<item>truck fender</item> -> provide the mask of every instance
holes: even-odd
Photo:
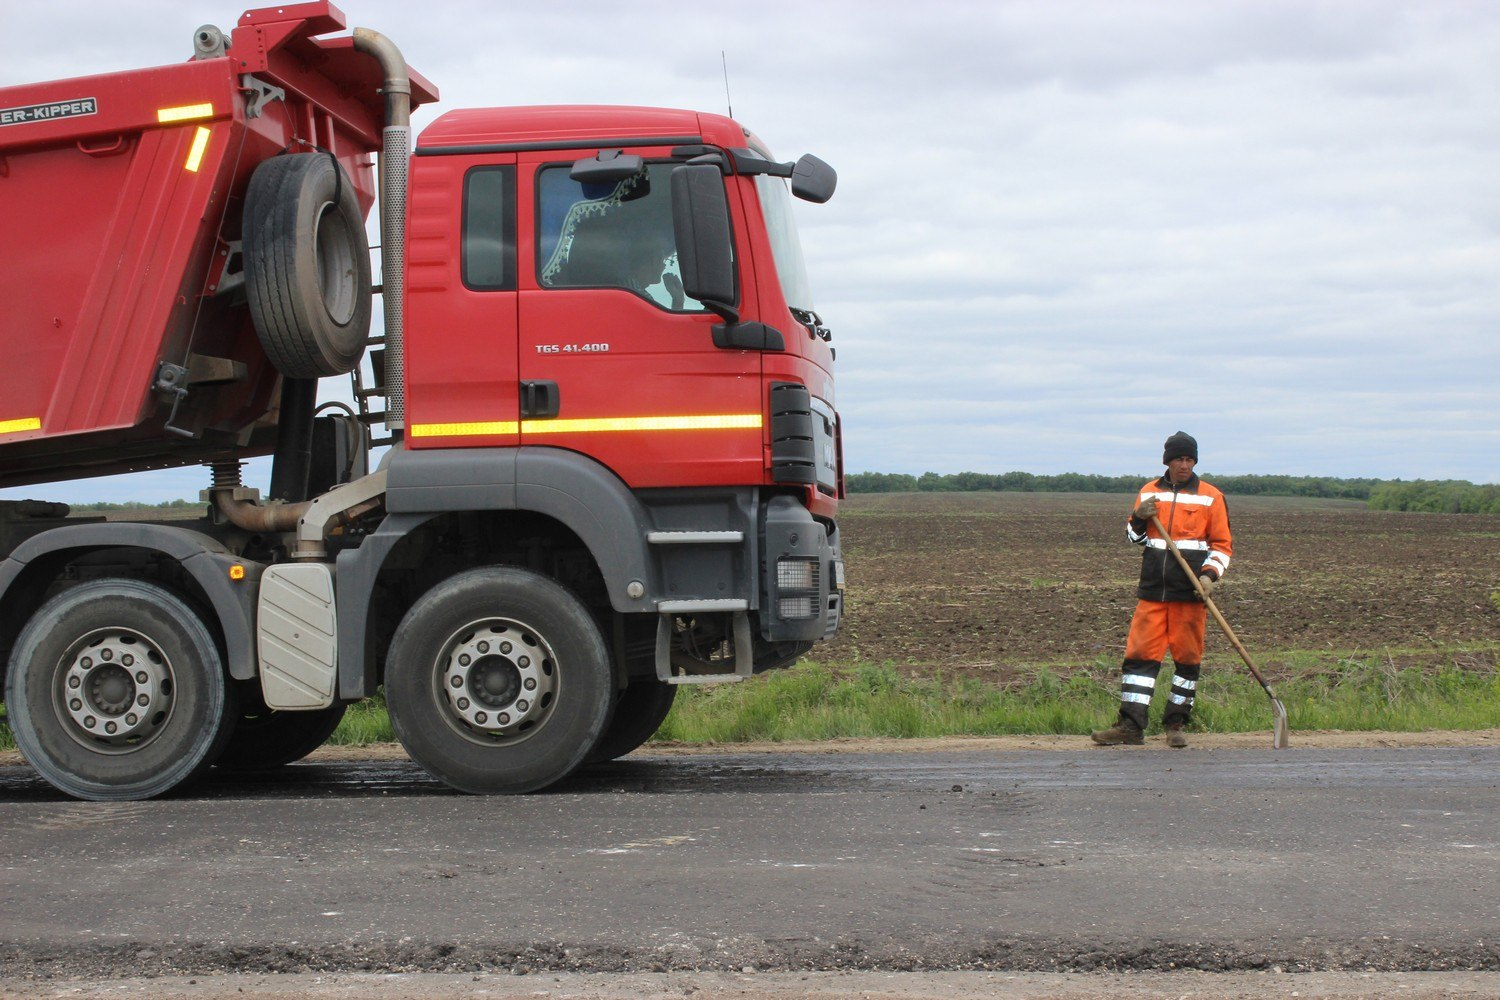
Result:
[[[556,447],[519,447],[392,452],[388,460],[387,509],[394,514],[489,510],[525,510],[550,516],[576,534],[594,556],[605,581],[613,608],[621,612],[655,612],[655,603],[650,597],[656,590],[646,536],[653,522],[641,502],[611,470],[588,457]],[[631,582],[643,584],[639,598],[628,595]]]
[[[0,607],[4,604],[13,586],[27,586],[27,569],[45,557],[104,549],[137,549],[157,552],[179,564],[205,594],[225,644],[226,659],[233,679],[254,678],[257,664],[254,636],[255,597],[261,566],[239,559],[216,540],[197,531],[167,526],[119,522],[63,526],[36,535],[21,543],[6,559],[0,561]],[[243,567],[243,577],[237,580],[231,577],[231,566]]]
[[[434,517],[447,512],[522,510],[545,514],[568,528],[588,547],[601,571],[613,609],[620,612],[655,613],[659,586],[645,539],[651,519],[637,497],[607,467],[576,453],[545,447],[446,449],[427,451],[392,450],[386,457],[388,517],[357,549],[343,551],[337,558],[339,698],[352,699],[373,694],[376,674],[373,626],[369,607],[384,561],[402,538]],[[631,582],[641,582],[640,595],[632,598]]]

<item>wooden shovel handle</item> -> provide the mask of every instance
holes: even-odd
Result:
[[[1210,597],[1205,593],[1197,575],[1159,519],[1154,513],[1149,519],[1175,557],[1200,598],[1205,604],[1217,623],[1243,660],[1253,676],[1267,692],[1272,691],[1252,661],[1248,653]]]

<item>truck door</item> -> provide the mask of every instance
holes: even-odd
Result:
[[[529,232],[523,226],[519,348],[523,444],[568,448],[600,460],[634,488],[759,483],[763,476],[760,354],[714,347],[711,330],[719,318],[681,292],[673,235],[669,161],[648,162],[644,173],[617,183],[585,185],[570,178],[571,164],[582,151],[566,160],[540,155],[520,161],[520,197],[531,213]],[[752,270],[740,261],[741,302],[754,303]],[[731,216],[742,229],[741,207],[730,197]]]
[[[519,439],[518,377],[516,368],[517,274],[516,168],[514,155],[423,155],[420,151],[412,160],[407,257],[406,408],[408,448],[516,445]]]

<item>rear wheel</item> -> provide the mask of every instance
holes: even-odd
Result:
[[[411,608],[398,628],[387,657],[385,682],[388,713],[395,733],[412,758],[437,777],[456,788],[472,793],[519,793],[537,790],[560,780],[583,762],[604,731],[614,690],[607,650],[593,616],[570,592],[544,576],[514,567],[486,567],[461,573],[433,588]]]
[[[597,763],[612,760],[629,753],[643,744],[658,730],[670,711],[678,691],[678,686],[653,679],[642,678],[633,681],[617,700],[610,723],[604,735],[588,757],[588,762]]]
[[[228,739],[233,701],[216,643],[200,616],[179,596],[155,584],[131,579],[103,579],[78,585],[49,600],[35,613],[17,639],[6,687],[6,701],[15,742],[42,777],[67,794],[90,800],[144,799],[162,794],[210,767]]]
[[[302,759],[322,745],[337,728],[345,713],[346,706],[339,704],[321,710],[303,711],[274,710],[258,704],[241,711],[236,721],[227,746],[216,762],[218,769],[239,772],[274,769]]]

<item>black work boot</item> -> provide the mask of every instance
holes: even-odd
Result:
[[[1188,744],[1182,729],[1182,725],[1179,723],[1170,725],[1167,728],[1166,742],[1168,747],[1176,749],[1185,748]]]
[[[1091,732],[1091,739],[1097,744],[1105,746],[1116,745],[1144,745],[1143,731],[1134,723],[1127,719],[1122,719],[1111,728]]]

